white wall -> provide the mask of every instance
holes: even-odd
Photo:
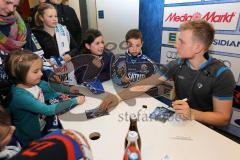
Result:
[[[102,19],[97,18],[98,29],[101,31],[104,37],[105,43],[109,49],[110,49],[107,44],[110,43],[114,45],[118,47],[112,51],[115,53],[122,53],[126,50],[120,47],[119,49],[119,45],[123,40],[124,42],[125,35],[128,30],[134,28],[138,28],[139,20],[139,0],[96,0],[97,12],[97,14],[99,10],[103,10],[104,12],[104,18]]]
[[[90,28],[97,29],[97,19],[96,15],[97,17],[96,6],[96,0],[88,0],[86,1],[87,5],[87,9],[88,15],[87,14],[88,20],[88,27]]]

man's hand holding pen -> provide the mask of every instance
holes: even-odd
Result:
[[[172,107],[174,108],[176,113],[178,114],[181,119],[186,120],[191,120],[193,119],[193,115],[191,111],[191,109],[187,102],[188,99],[186,97],[185,99],[179,100],[177,100],[172,103]]]

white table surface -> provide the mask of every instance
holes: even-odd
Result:
[[[80,105],[60,117],[62,123],[65,129],[73,129],[83,133],[88,140],[92,151],[94,160],[123,160],[125,138],[128,131],[129,123],[129,115],[134,114],[139,117],[138,126],[142,144],[141,152],[143,160],[159,160],[166,155],[170,156],[171,160],[240,160],[240,145],[203,125],[195,121],[183,121],[173,118],[165,123],[154,121],[149,119],[149,114],[154,110],[156,106],[163,106],[164,104],[157,100],[144,94],[137,98],[122,102],[113,110],[107,116],[99,117],[95,119],[87,120],[83,111],[99,106],[105,94],[97,95],[92,94],[88,91],[83,89],[82,91],[86,96],[86,102],[82,105]],[[111,81],[103,83],[105,91],[115,93],[116,91]],[[89,135],[94,132],[98,132],[102,136],[97,140],[93,140],[89,139]],[[142,105],[147,105],[147,109],[143,108]]]

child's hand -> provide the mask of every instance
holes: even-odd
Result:
[[[59,75],[52,75],[54,76],[50,77],[50,80],[54,82],[61,83],[61,80]]]
[[[55,67],[55,65],[49,60],[47,60],[49,64],[53,67]]]
[[[117,69],[117,74],[120,76],[124,76],[126,73],[126,68],[122,67]]]
[[[102,66],[101,59],[98,58],[100,57],[96,57],[95,55],[95,57],[92,61],[93,64],[98,68],[100,68]]]
[[[63,60],[66,62],[72,61],[71,60],[71,56],[68,54],[67,54],[63,56]]]
[[[85,102],[85,96],[78,96],[77,98],[76,96],[77,102],[77,103],[81,105],[82,104]]]
[[[123,83],[130,83],[130,81],[128,77],[129,76],[124,75],[121,80]]]
[[[109,93],[103,100],[101,104],[100,105],[101,110],[107,111],[108,109],[114,107],[118,105],[121,100],[122,102],[122,98],[118,95],[116,93],[116,95]]]
[[[79,88],[76,86],[71,86],[70,89],[70,93],[77,94],[79,93]]]
[[[6,146],[7,145],[8,145],[12,138],[13,134],[15,130],[15,126],[10,126],[8,130],[7,129],[7,134],[6,132],[4,136],[2,140],[1,138],[0,145],[0,150]],[[2,131],[3,133],[5,132],[3,131]]]

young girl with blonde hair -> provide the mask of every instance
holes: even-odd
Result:
[[[79,50],[76,43],[69,31],[66,27],[66,26],[59,24],[57,14],[57,12],[54,6],[50,4],[46,3],[41,3],[39,6],[35,15],[35,23],[38,27],[32,30],[40,44],[44,52],[44,57],[49,60],[54,59],[62,59],[60,60],[63,66],[66,62],[70,62],[73,57],[79,54]],[[71,72],[67,74],[66,74],[64,78],[61,78],[66,82],[68,82],[72,84],[76,84],[75,76]],[[54,65],[54,61],[50,61],[51,64]]]
[[[69,87],[55,83],[47,82],[41,80],[42,75],[42,61],[40,57],[28,51],[17,50],[12,52],[9,57],[7,64],[9,75],[15,84],[12,86],[11,93],[11,98],[10,102],[7,107],[7,109],[11,114],[13,119],[13,123],[16,127],[16,136],[22,141],[24,146],[33,140],[43,136],[42,130],[43,131],[46,123],[44,118],[47,116],[51,116],[59,114],[74,107],[75,106],[84,103],[85,99],[84,96],[79,96],[75,98],[69,99],[65,101],[54,104],[48,105],[44,102],[60,95],[56,92],[69,93],[79,93],[79,89],[75,86]],[[40,115],[44,115],[43,117]]]

